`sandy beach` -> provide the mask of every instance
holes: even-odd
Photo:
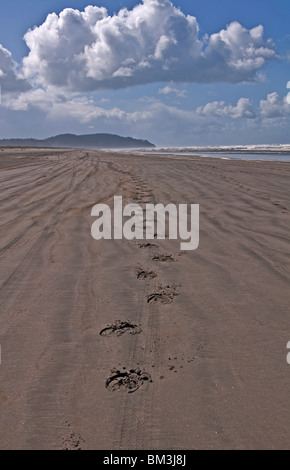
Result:
[[[290,367],[287,363],[287,344],[290,339],[290,254],[289,245],[290,209],[290,163],[244,161],[169,155],[142,155],[96,151],[45,149],[3,149],[0,153],[1,236],[0,241],[0,336],[1,354],[0,377],[0,449],[151,449],[290,449],[289,413]],[[179,241],[167,239],[143,243],[137,240],[94,240],[91,235],[91,209],[97,202],[112,205],[114,195],[122,196],[125,202],[200,204],[200,244],[196,251],[180,251]],[[132,373],[139,386],[131,390],[115,379]]]

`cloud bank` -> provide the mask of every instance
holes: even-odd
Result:
[[[223,125],[226,120],[234,121],[239,120],[251,121],[255,120],[260,122],[264,119],[290,117],[290,106],[287,102],[286,97],[282,98],[275,92],[268,94],[265,100],[260,100],[259,106],[255,109],[252,101],[248,98],[242,97],[234,104],[218,101],[209,102],[202,106],[188,110],[181,109],[175,106],[169,106],[156,99],[148,100],[147,105],[140,110],[134,111],[126,111],[118,107],[110,108],[105,108],[96,103],[95,99],[85,96],[77,96],[57,92],[54,87],[48,90],[34,89],[6,97],[3,101],[3,107],[16,111],[28,111],[33,109],[43,111],[49,119],[55,119],[59,120],[72,118],[82,123],[90,123],[96,120],[103,119],[119,122],[136,123],[140,122],[142,124],[159,119],[162,113],[162,120],[178,123],[182,121],[187,125],[200,123],[205,124],[213,122]],[[159,90],[159,94],[173,93],[178,90],[170,87],[169,91]]]
[[[54,88],[48,91],[39,89],[21,93],[19,95],[11,94],[2,99],[2,112],[6,108],[5,122],[0,121],[1,127],[11,121],[13,130],[18,114],[25,111],[27,115],[26,122],[32,121],[35,129],[40,128],[43,135],[62,132],[86,133],[91,132],[109,132],[125,135],[131,135],[140,138],[148,138],[157,145],[197,145],[251,143],[288,142],[290,111],[290,106],[285,99],[274,92],[270,94],[257,105],[247,98],[240,98],[237,102],[213,101],[197,108],[183,109],[176,105],[168,105],[156,99],[143,104],[140,109],[132,110],[131,105],[126,110],[126,103],[119,102],[119,106],[112,107],[107,103],[108,107],[102,106],[101,100],[96,100],[86,95],[82,96],[67,95],[59,92]],[[15,137],[15,130],[11,135]],[[47,129],[53,129],[48,133]]]
[[[224,82],[236,83],[258,80],[261,67],[277,57],[272,40],[264,40],[262,25],[248,30],[236,21],[217,33],[199,39],[199,26],[195,17],[186,15],[174,6],[170,0],[145,0],[131,10],[123,9],[110,17],[105,7],[89,6],[82,12],[75,9],[65,9],[58,15],[54,13],[50,14],[42,25],[27,32],[24,37],[30,52],[23,62],[23,69],[26,78],[44,86],[54,86],[78,92],[90,91],[100,89],[116,89],[133,85],[157,82],[195,82],[199,83]]]

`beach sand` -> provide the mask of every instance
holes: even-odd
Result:
[[[286,363],[287,344],[290,339],[290,255],[289,245],[290,211],[290,163],[258,162],[166,155],[140,155],[80,150],[2,149],[0,156],[1,237],[0,242],[0,334],[1,354],[0,377],[0,449],[11,449],[282,449],[290,449],[290,366]],[[178,240],[154,240],[149,247],[136,240],[94,240],[91,235],[91,207],[97,203],[113,204],[113,195],[123,196],[124,202],[200,204],[200,243],[197,250],[182,252]],[[123,371],[138,370],[131,378],[139,381],[140,388],[126,389],[126,376],[118,381],[112,369]],[[102,329],[116,321],[129,320],[139,328],[119,331]]]

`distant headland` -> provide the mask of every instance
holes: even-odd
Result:
[[[11,139],[0,139],[0,146],[35,147],[86,148],[117,149],[134,148],[154,148],[155,145],[146,140],[137,139],[130,137],[123,137],[115,134],[100,133],[96,134],[81,135],[69,134],[63,134],[43,139],[26,138],[22,139],[15,138]]]

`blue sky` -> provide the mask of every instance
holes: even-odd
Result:
[[[108,132],[148,139],[158,145],[174,146],[289,143],[290,105],[286,99],[287,91],[286,86],[290,78],[290,2],[286,0],[246,0],[242,1],[224,0],[132,0],[91,2],[71,0],[2,0],[0,22],[0,81],[2,92],[0,112],[0,138],[13,137],[45,137],[65,132],[82,133]]]

